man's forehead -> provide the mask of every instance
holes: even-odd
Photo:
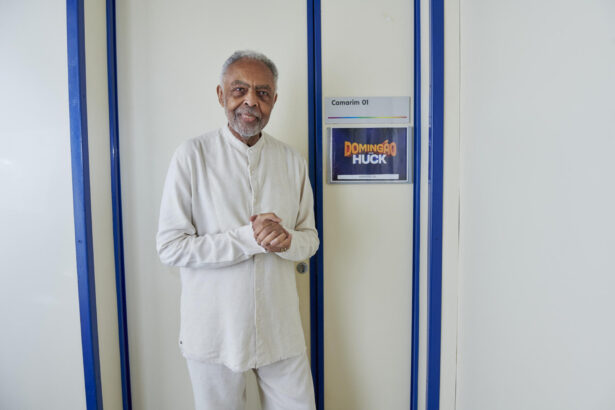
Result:
[[[236,82],[242,82],[246,84],[255,82],[259,85],[272,87],[274,82],[274,78],[273,74],[267,65],[260,61],[251,59],[240,59],[229,66],[227,71],[224,76],[224,79],[232,84]]]

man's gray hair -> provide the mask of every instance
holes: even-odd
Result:
[[[278,71],[274,63],[268,57],[261,53],[250,50],[237,50],[223,63],[220,81],[221,86],[225,76],[227,72],[229,67],[234,63],[242,59],[249,59],[259,61],[266,65],[270,70],[273,75],[274,79],[274,84],[277,88]]]

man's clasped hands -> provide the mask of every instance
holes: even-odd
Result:
[[[284,252],[290,248],[292,237],[290,233],[281,225],[282,220],[274,213],[262,213],[264,214],[254,215],[249,218],[253,229],[256,242],[268,252]]]

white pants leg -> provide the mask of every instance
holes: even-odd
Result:
[[[263,410],[315,410],[315,401],[314,390],[310,367],[307,354],[304,354],[255,369],[260,393]]]
[[[306,354],[287,359],[269,365],[254,369],[259,387],[260,398],[263,410],[315,410],[314,391],[309,363]],[[188,367],[192,383],[196,410],[245,410],[246,400],[246,374],[234,372],[223,365],[187,360]]]
[[[233,372],[224,365],[208,363],[192,360],[187,360],[187,363],[193,388],[193,392],[196,410],[245,410],[246,400],[246,378],[244,372]]]

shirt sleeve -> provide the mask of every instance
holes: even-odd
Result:
[[[292,236],[291,245],[287,251],[276,253],[281,257],[288,260],[296,262],[306,260],[315,254],[320,244],[317,231],[315,227],[314,207],[313,194],[307,171],[307,163],[303,161],[301,173],[301,182],[299,210],[296,222],[294,227],[284,226]]]
[[[254,237],[252,227],[249,222],[245,225],[223,232],[212,234],[197,235],[197,231],[192,222],[192,179],[189,155],[184,154],[185,148],[177,150],[171,161],[164,186],[161,204],[158,231],[156,239],[157,249],[161,262],[167,265],[192,268],[207,267],[213,268],[229,266],[249,259],[252,255],[265,252],[264,248],[258,245]]]

